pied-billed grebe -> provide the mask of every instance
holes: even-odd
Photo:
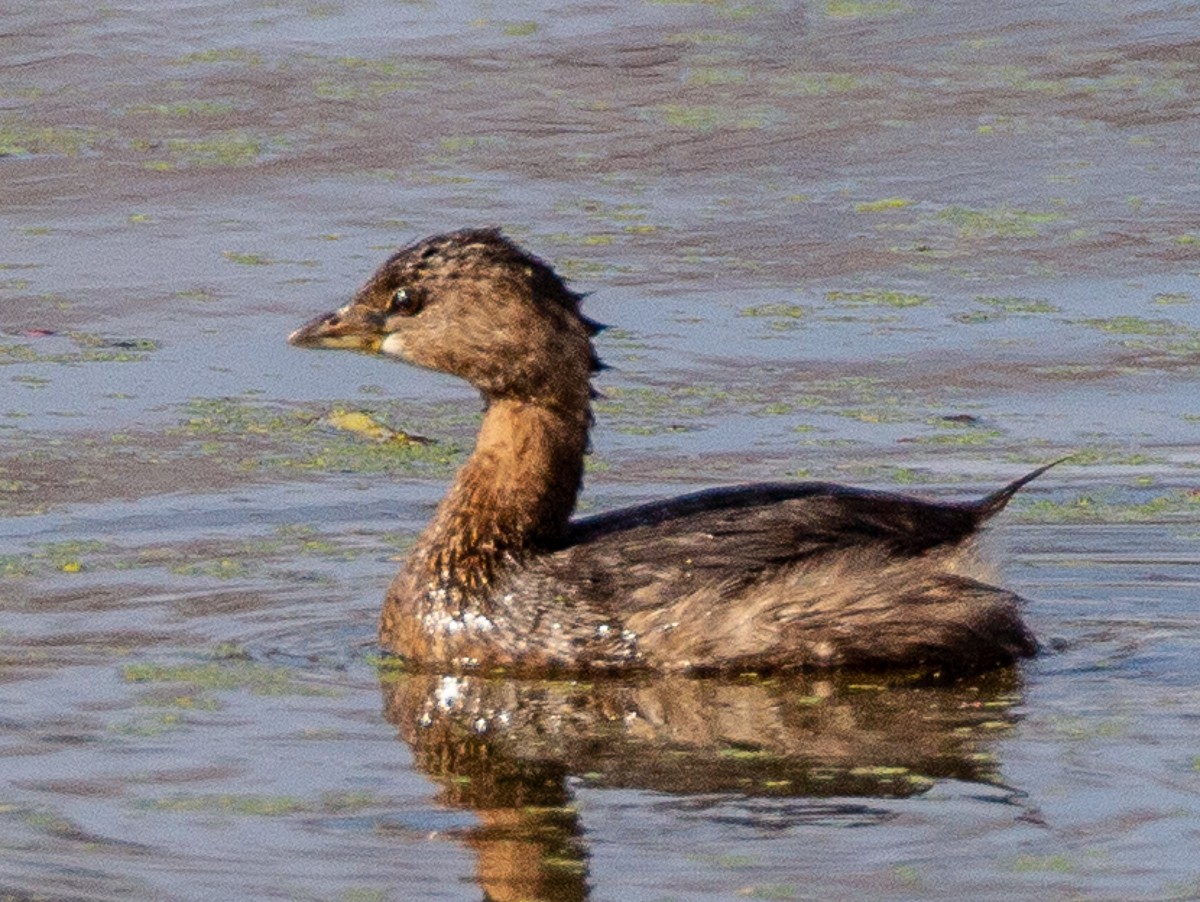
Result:
[[[409,659],[437,666],[507,668],[525,671],[634,668],[707,670],[905,666],[962,672],[1006,664],[1035,652],[1035,640],[1020,619],[1018,596],[969,576],[975,531],[1043,468],[976,502],[942,503],[824,483],[758,484],[715,489],[572,521],[592,419],[592,374],[601,367],[590,340],[600,327],[580,313],[580,300],[547,265],[492,229],[455,231],[406,246],[391,256],[343,308],[307,323],[288,338],[293,345],[378,352],[464,378],[481,392],[487,406],[476,447],[388,590],[380,624],[382,646]]]

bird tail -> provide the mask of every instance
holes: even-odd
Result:
[[[1024,486],[1052,468],[1070,459],[1071,454],[1040,467],[1010,483],[1004,487],[986,496],[977,503],[977,508],[981,521],[991,517],[1003,509],[1014,495]]]

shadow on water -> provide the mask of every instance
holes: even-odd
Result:
[[[758,826],[842,823],[858,826],[884,822],[894,815],[869,800],[919,796],[941,779],[999,786],[995,760],[988,752],[989,742],[1014,724],[1020,684],[1014,670],[952,685],[891,685],[875,675],[720,679],[668,676],[594,681],[520,680],[428,674],[391,674],[382,680],[386,716],[412,750],[417,767],[438,782],[441,803],[474,812],[480,823],[466,838],[477,857],[477,878],[487,900],[569,902],[590,898],[588,828],[573,804],[579,786],[671,793],[674,804],[704,803],[716,795],[736,794],[744,803],[735,819]]]

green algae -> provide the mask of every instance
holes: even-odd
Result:
[[[99,435],[80,435],[67,442],[58,436],[12,432],[7,456],[0,461],[0,474],[11,481],[0,495],[0,512],[11,514],[44,511],[49,506],[96,497],[138,497],[176,490],[190,478],[223,487],[302,473],[383,474],[446,478],[464,457],[463,450],[478,426],[479,415],[460,403],[426,404],[355,404],[390,429],[401,419],[453,433],[449,439],[432,442],[379,442],[350,431],[335,428],[325,420],[330,407],[274,404],[249,398],[194,399],[182,407],[179,421],[158,431],[141,430]],[[65,467],[71,478],[61,478]]]
[[[24,343],[0,344],[0,366],[10,363],[65,363],[70,366],[79,363],[135,363],[144,361],[149,355],[158,349],[158,343],[149,338],[115,338],[88,332],[66,332],[64,336],[77,348],[69,351],[39,351],[34,344]],[[27,374],[15,380],[41,379]]]
[[[952,225],[961,238],[984,238],[1038,237],[1046,226],[1062,221],[1065,217],[1062,213],[1031,211],[1001,206],[993,209],[975,209],[953,205],[938,213],[936,218]]]
[[[1022,314],[1027,315],[1060,313],[1062,309],[1043,299],[1030,298],[1019,296],[990,296],[978,295],[973,299],[978,303],[984,304],[1006,314]]]
[[[45,155],[77,156],[94,147],[100,141],[100,133],[93,129],[78,127],[44,126],[35,125],[13,117],[0,118],[0,156]]]
[[[173,62],[177,65],[209,64],[230,62],[256,66],[262,64],[262,57],[258,52],[237,47],[215,48],[189,53],[176,58]]]
[[[225,707],[218,699],[198,693],[180,693],[169,691],[161,696],[152,694],[144,695],[137,700],[138,705],[153,708],[167,708],[176,711],[216,711],[221,710]]]
[[[704,48],[719,47],[741,47],[750,44],[753,39],[748,35],[736,32],[715,30],[696,30],[672,33],[666,36],[667,42],[673,44],[685,44]],[[659,2],[659,0],[650,0],[650,2]]]
[[[265,255],[253,252],[223,251],[222,256],[228,261],[239,265],[248,266],[264,266],[278,262]]]
[[[580,197],[556,202],[553,209],[556,214],[569,214],[582,213],[590,219],[597,219],[605,221],[639,221],[645,219],[648,211],[644,205],[630,202],[614,203],[590,197]]]
[[[913,13],[914,7],[904,0],[825,0],[821,6],[824,15],[829,18],[846,20],[880,18]]]
[[[888,212],[905,208],[911,206],[917,202],[904,198],[892,197],[872,201],[855,203],[854,210],[858,213],[875,213]]]
[[[970,431],[950,432],[919,436],[910,439],[914,444],[940,446],[963,446],[970,447],[990,445],[1000,441],[1005,435],[1003,431],[996,429],[975,429]]]
[[[504,24],[501,29],[503,34],[508,37],[527,37],[536,34],[539,28],[538,22],[532,21],[519,21]]]
[[[650,109],[650,113],[656,120],[669,127],[684,130],[703,132],[719,130],[756,130],[765,128],[777,118],[779,111],[763,105],[730,108],[713,105],[670,103],[659,105]]]
[[[751,886],[738,892],[739,897],[762,900],[793,900],[803,898],[800,888],[791,884],[763,884]]]
[[[925,305],[931,301],[930,296],[894,290],[866,289],[857,291],[841,290],[832,290],[825,293],[826,299],[833,303],[854,306],[869,306],[903,308]]]
[[[328,696],[331,690],[298,682],[295,671],[289,668],[268,666],[245,661],[222,661],[182,664],[129,663],[122,666],[121,675],[125,682],[143,684],[187,684],[201,690],[224,691],[237,690],[263,696]]]
[[[177,299],[191,301],[210,302],[218,299],[218,294],[211,288],[200,287],[198,288],[184,289],[176,291],[173,296]]]
[[[801,305],[786,303],[771,303],[746,307],[740,309],[737,315],[747,317],[760,317],[798,319],[808,316],[812,311],[808,308]]]
[[[1151,335],[1155,336],[1180,334],[1190,330],[1169,320],[1149,320],[1134,316],[1117,316],[1104,318],[1092,318],[1079,321],[1084,325],[1114,334],[1127,335]]]
[[[800,321],[808,316],[812,312],[807,308],[800,305],[782,303],[759,305],[739,310],[738,316],[765,318],[767,327],[772,333],[790,333],[802,327]]]
[[[834,94],[843,94],[876,87],[881,83],[877,78],[860,74],[840,72],[821,72],[801,71],[778,76],[773,81],[774,88],[781,96],[796,95],[816,97]]]
[[[249,166],[258,162],[275,148],[286,146],[286,140],[279,138],[271,139],[240,130],[235,130],[202,137],[170,137],[164,142],[166,150],[173,156],[170,160],[152,160],[144,164],[149,168],[159,169],[168,168],[176,169],[197,167],[204,168]]]
[[[349,101],[369,100],[386,97],[397,93],[415,91],[427,85],[437,69],[427,63],[415,64],[408,60],[385,58],[376,59],[346,56],[331,61],[336,68],[332,73],[325,71],[313,77],[310,83],[313,95],[324,100]]]
[[[1165,292],[1155,294],[1153,298],[1154,303],[1160,305],[1178,305],[1189,304],[1193,302],[1194,298],[1192,294],[1187,292]]]
[[[780,758],[781,756],[763,749],[738,747],[726,747],[719,750],[719,756],[726,759],[738,761],[766,761]]]
[[[1079,324],[1116,336],[1122,346],[1136,353],[1138,358],[1129,365],[1139,368],[1175,367],[1181,364],[1193,367],[1197,353],[1200,354],[1200,330],[1171,320],[1163,319],[1150,319],[1129,315],[1078,320]]]
[[[378,805],[380,800],[368,793],[358,792],[325,793],[314,800],[303,799],[296,796],[222,793],[217,794],[187,795],[180,794],[141,802],[139,808],[184,814],[195,813],[259,817],[275,817],[299,814],[342,814],[360,811]]]
[[[313,471],[357,472],[361,473],[424,472],[443,474],[461,459],[460,447],[452,443],[416,441],[384,442],[329,425],[327,417],[307,409],[227,398],[223,399],[193,399],[186,407],[186,417],[175,433],[191,437],[217,440],[208,448],[220,453],[236,452],[244,439],[261,439],[266,444],[242,462],[255,468]],[[395,434],[410,434],[405,430],[387,425],[393,414],[382,406],[362,411]],[[441,414],[427,417],[445,423],[447,411],[453,411],[453,419],[462,423],[461,406],[442,406]],[[335,405],[333,409],[344,409],[345,405]]]
[[[664,416],[691,418],[710,415],[733,399],[732,395],[714,386],[693,385],[664,387],[618,386],[605,389],[604,396],[595,406],[614,428],[631,428],[639,424],[626,422],[631,419],[654,421],[646,425],[655,427]]]
[[[507,145],[507,141],[503,136],[495,135],[451,135],[440,138],[437,145],[438,151],[434,160],[445,161],[462,157],[479,151],[492,152]]]
[[[920,887],[922,883],[919,870],[914,865],[895,865],[892,870],[893,876],[897,883],[907,889],[916,889]]]
[[[710,87],[745,83],[749,77],[747,70],[740,68],[733,68],[714,66],[697,66],[687,70],[684,80],[686,84]]]
[[[1200,495],[1190,490],[1179,490],[1160,495],[1141,502],[1127,503],[1117,500],[1112,489],[1078,494],[1062,500],[1041,499],[1027,500],[1020,499],[1014,506],[1023,520],[1048,523],[1136,523],[1196,520],[1200,515]]]
[[[703,853],[692,853],[687,855],[688,859],[698,862],[712,865],[723,869],[738,870],[760,866],[761,862],[757,856],[722,853],[709,854]]]
[[[879,406],[871,408],[858,408],[854,407],[831,410],[832,414],[864,423],[875,424],[908,422],[913,419],[912,415],[902,410],[897,408],[898,399],[890,400],[884,400]]]
[[[222,100],[209,100],[196,98],[175,101],[168,103],[150,103],[136,105],[128,108],[127,112],[133,114],[147,114],[173,118],[202,118],[227,116],[240,110],[238,104],[232,101]]]
[[[1012,871],[1020,873],[1071,873],[1077,870],[1076,866],[1065,855],[1036,856],[1023,855],[1013,860],[1009,866]]]

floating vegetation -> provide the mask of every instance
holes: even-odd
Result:
[[[416,79],[428,77],[431,71],[424,65],[418,65],[405,58],[395,60],[389,59],[370,59],[359,57],[341,57],[336,60],[337,64],[350,70],[362,70],[378,75],[390,78]]]
[[[987,305],[1007,314],[1049,314],[1062,312],[1060,308],[1042,299],[1029,298],[1018,296],[977,296],[973,299],[978,303]]]
[[[744,83],[749,79],[747,70],[739,68],[729,68],[706,66],[690,68],[685,75],[685,82],[690,85],[713,86]]]
[[[952,319],[960,323],[974,324],[1000,321],[1010,315],[1030,315],[1062,313],[1060,308],[1044,300],[1015,296],[975,296],[975,303],[986,305],[988,309],[963,311],[952,315]]]
[[[969,430],[955,431],[913,437],[910,441],[917,444],[930,445],[978,446],[991,444],[1003,438],[1004,434],[1001,430],[993,429],[973,429]]]
[[[779,900],[783,902],[803,898],[801,889],[795,885],[789,884],[764,884],[751,886],[738,892],[738,896],[754,900]]]
[[[430,439],[390,428],[368,413],[361,411],[348,411],[340,408],[336,408],[326,416],[326,421],[335,428],[354,433],[375,442],[393,442],[401,444],[432,444]]]
[[[169,138],[162,144],[173,157],[170,161],[152,160],[144,164],[148,169],[165,170],[192,167],[240,167],[254,164],[268,154],[270,148],[282,146],[286,143],[281,139],[269,139],[243,131],[237,130],[208,137],[187,138],[183,137]],[[146,142],[135,142],[135,150],[155,150],[159,145]]]
[[[258,65],[263,62],[260,53],[242,48],[233,47],[231,48],[215,48],[186,54],[177,58],[173,62],[177,65],[188,65],[200,63],[208,64],[213,63],[234,62],[251,65]]]
[[[46,573],[57,571],[68,573],[79,573],[83,568],[84,557],[108,550],[110,546],[103,542],[92,540],[79,540],[37,544],[29,553],[22,555],[8,555],[0,556],[0,576],[13,577],[25,577],[39,572]]]
[[[316,814],[341,814],[359,811],[378,804],[378,799],[367,793],[357,792],[324,793],[316,800],[310,801],[284,795],[279,796],[243,794],[176,795],[141,803],[140,807],[161,811],[181,813],[199,813],[247,816],[281,816],[299,813]]]
[[[1192,520],[1200,516],[1200,493],[1190,490],[1181,490],[1135,503],[1122,503],[1112,498],[1112,492],[1080,494],[1063,501],[1044,499],[1023,500],[1019,498],[1015,507],[1023,519],[1049,523],[1072,522],[1129,523]]]
[[[1004,207],[988,210],[972,209],[954,205],[939,212],[937,218],[953,225],[961,237],[969,238],[1034,237],[1040,234],[1044,226],[1064,220],[1064,215],[1056,212],[1035,212]]]
[[[854,19],[883,17],[911,13],[914,7],[904,0],[824,0],[823,11],[826,17],[836,19]]]
[[[911,772],[909,768],[901,766],[891,766],[875,765],[854,767],[848,771],[850,775],[870,777],[882,783],[902,782],[920,790],[928,789],[934,784],[934,780],[926,776]]]
[[[810,314],[810,309],[801,305],[786,303],[771,303],[746,307],[739,310],[738,315],[746,317],[762,317],[796,319],[804,318]]]
[[[903,410],[898,408],[899,398],[882,399],[879,406],[868,408],[841,407],[831,411],[834,415],[855,420],[859,422],[873,424],[909,422],[913,419],[912,415]]]
[[[333,75],[323,75],[312,80],[313,92],[318,98],[343,101],[382,97],[399,92],[414,90],[427,83],[431,75],[430,67],[389,59],[368,59],[356,57],[342,57],[335,61],[343,70]]]
[[[1170,366],[1180,364],[1195,365],[1196,357],[1200,352],[1200,330],[1192,327],[1164,319],[1149,319],[1133,316],[1104,317],[1076,321],[1082,324],[1120,337],[1120,344],[1137,352],[1139,356],[1138,366]]]
[[[76,156],[94,146],[100,137],[94,129],[75,127],[38,126],[13,118],[0,119],[0,156],[15,156],[44,154],[53,155]]]
[[[699,417],[713,412],[715,403],[728,400],[729,396],[715,389],[698,386],[679,386],[663,388],[615,386],[604,390],[604,395],[596,404],[597,409],[607,417],[620,418],[646,418],[657,420],[668,414],[678,417]]]
[[[478,150],[493,150],[504,146],[507,142],[504,137],[493,135],[476,136],[462,135],[456,136],[447,136],[438,140],[438,153],[441,158],[456,157]]]
[[[972,310],[952,314],[951,318],[956,322],[971,325],[975,324],[995,322],[1004,319],[1004,313],[994,310]]]
[[[879,80],[858,74],[831,72],[806,72],[788,73],[776,78],[773,83],[777,91],[784,96],[793,95],[820,96],[853,92],[877,85]]]
[[[669,43],[711,47],[725,47],[744,46],[750,43],[752,39],[749,35],[737,32],[706,30],[673,33],[666,38]],[[651,0],[651,2],[668,2],[668,0]]]
[[[36,544],[24,553],[0,556],[0,577],[17,578],[44,577],[60,573],[122,572],[157,569],[181,576],[226,579],[268,576],[293,580],[294,576],[264,570],[263,564],[286,559],[309,558],[347,560],[355,559],[369,546],[372,551],[393,552],[398,542],[391,538],[381,540],[381,544],[364,546],[362,539],[322,535],[309,525],[282,525],[271,534],[241,539],[215,539],[176,545],[153,545],[129,548],[98,540],[77,540]]]
[[[207,117],[218,117],[228,115],[235,112],[240,108],[233,101],[223,101],[195,99],[157,104],[142,104],[129,107],[127,112],[133,114],[150,114],[174,118]]]
[[[276,262],[265,255],[252,252],[223,251],[222,256],[227,260],[238,265],[257,266],[262,266],[269,265]]]
[[[57,364],[111,363],[141,362],[158,349],[158,342],[149,339],[129,338],[112,338],[85,332],[70,332],[62,336],[75,346],[73,350],[47,351],[28,343],[0,344],[0,364],[52,363]],[[18,380],[27,380],[41,377],[23,376]]]
[[[581,198],[555,204],[554,211],[558,214],[582,213],[590,220],[624,226],[626,231],[630,231],[631,225],[635,229],[642,225],[649,215],[649,208],[643,204],[626,202],[612,203],[592,198]]]
[[[1079,321],[1084,325],[1111,333],[1125,335],[1146,335],[1151,336],[1174,335],[1186,333],[1188,329],[1169,320],[1149,320],[1133,316],[1118,316],[1106,318],[1092,318]]]
[[[207,302],[216,300],[218,296],[216,292],[211,288],[199,287],[201,288],[184,289],[176,291],[173,296],[177,299],[182,300]]]
[[[1151,464],[1163,464],[1162,459],[1152,457],[1144,453],[1127,451],[1119,448],[1110,448],[1096,447],[1073,452],[1069,457],[1069,461],[1072,466],[1092,466],[1096,465],[1113,466],[1143,466]]]
[[[525,37],[533,35],[537,32],[539,27],[537,22],[533,21],[522,21],[518,22],[507,23],[502,26],[502,31],[505,36],[512,37]]]
[[[121,670],[123,680],[132,683],[182,683],[209,690],[245,690],[257,695],[321,696],[330,694],[327,689],[298,682],[295,677],[295,671],[284,667],[271,667],[242,660],[169,665],[165,664],[141,663],[125,664]]]
[[[856,203],[854,207],[855,212],[862,213],[871,213],[886,212],[905,208],[911,206],[917,202],[908,199],[892,197],[873,201]]]
[[[329,418],[304,409],[227,399],[195,399],[186,405],[187,417],[173,433],[212,442],[202,447],[202,453],[220,455],[238,454],[241,449],[249,455],[240,459],[242,465],[255,469],[325,470],[339,472],[427,472],[442,475],[461,458],[459,447],[452,443],[433,443],[384,425],[379,412],[359,411],[362,417],[376,421],[379,427],[408,438],[382,441],[359,430],[337,427]],[[445,419],[447,411],[462,422],[461,404],[442,407],[439,413],[425,409],[423,419]],[[243,448],[247,440],[253,440],[254,449]],[[356,416],[350,422],[364,425]]]
[[[858,291],[832,290],[825,293],[826,299],[834,303],[855,306],[874,306],[904,308],[924,305],[931,300],[929,296],[892,290],[867,289]]]
[[[1182,292],[1167,292],[1155,294],[1153,299],[1154,303],[1161,305],[1176,305],[1193,303],[1194,298],[1190,293]]]

